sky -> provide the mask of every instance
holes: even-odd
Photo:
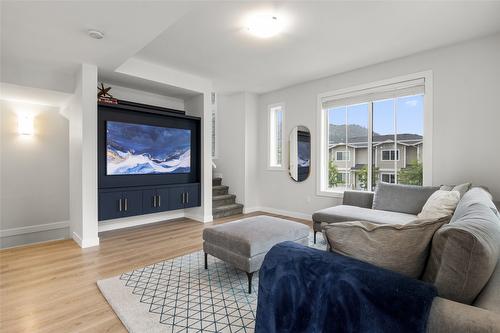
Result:
[[[401,134],[406,133],[423,135],[423,95],[396,98],[396,105],[397,132]],[[374,102],[373,114],[374,132],[382,134],[395,134],[393,116],[394,114],[393,109],[394,99],[389,99]],[[347,116],[349,124],[356,124],[368,128],[368,103],[347,106]],[[346,121],[346,107],[337,107],[329,110],[329,120],[330,124],[340,125],[344,125]]]

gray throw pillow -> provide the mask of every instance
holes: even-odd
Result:
[[[428,186],[417,186],[409,185],[391,184],[379,182],[375,190],[372,209],[391,211],[416,215],[421,212],[422,208],[429,198],[440,187]]]
[[[470,189],[472,184],[468,182],[468,183],[461,184],[459,185],[442,185],[440,188],[440,190],[451,191],[457,191],[460,193],[460,197],[463,197],[466,192]]]
[[[323,226],[324,235],[330,250],[348,256],[400,273],[413,278],[419,278],[425,266],[432,237],[436,230],[449,220],[449,216],[436,220],[416,220],[407,224],[379,224],[363,221],[342,222]]]
[[[460,202],[453,218],[449,224],[444,226],[436,232],[433,238],[431,253],[423,276],[423,280],[434,284],[437,288],[440,296],[461,303],[471,304],[484,287],[490,278],[496,266],[500,253],[500,220],[493,210],[487,205],[477,201],[477,195],[470,195],[477,191],[470,190]]]

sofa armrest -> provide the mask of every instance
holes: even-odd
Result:
[[[453,333],[457,332],[476,333],[487,333],[500,332],[500,314],[476,307],[448,300],[440,297],[436,297],[433,302],[430,312],[427,324],[427,333]]]
[[[373,192],[361,191],[349,191],[345,190],[343,196],[343,205],[347,205],[360,207],[365,208],[372,208],[373,198],[374,194]]]

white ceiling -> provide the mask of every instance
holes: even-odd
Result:
[[[11,2],[1,1],[1,82],[69,92],[73,91],[74,74],[81,62],[96,64],[99,68],[101,77],[122,84],[130,79],[113,72],[131,56],[214,80],[215,91],[223,92],[246,91],[261,93],[309,80],[327,76],[500,31],[500,2],[358,2],[279,2],[269,5],[253,2],[225,2],[109,1],[67,1]],[[289,23],[286,31],[278,37],[261,40],[247,34],[242,27],[242,20],[250,13],[264,9],[272,11]],[[130,84],[145,90],[166,91],[158,83],[136,80]],[[99,29],[105,33],[104,40],[92,40],[86,34],[87,29]]]
[[[405,2],[352,1],[348,2],[279,2],[272,6],[249,3],[224,3],[188,13],[137,54],[139,58],[212,78],[216,89],[220,91],[251,91],[260,93],[408,55],[418,52],[492,33],[500,30],[500,2]],[[289,21],[289,28],[283,35],[269,39],[256,39],[241,28],[241,22],[248,13],[266,9],[274,11],[280,17]]]
[[[68,92],[73,92],[74,76],[80,63],[97,64],[102,71],[112,71],[145,46],[193,7],[193,4],[185,2],[110,1],[1,1],[1,81],[40,88],[52,89]],[[96,29],[104,32],[105,38],[101,40],[90,39],[87,34],[88,29]]]

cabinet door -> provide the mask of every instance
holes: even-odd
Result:
[[[99,215],[98,220],[106,220],[111,219],[118,218],[123,216],[124,204],[122,197],[122,192],[108,192],[106,193],[99,193],[99,198],[98,202],[99,206]]]
[[[142,193],[142,199],[143,203],[142,204],[143,212],[144,214],[153,213],[157,211],[158,211],[156,196],[157,192],[153,189],[149,190],[144,190]]]
[[[199,206],[200,204],[200,185],[198,184],[194,184],[192,185],[185,185],[184,188],[185,194],[185,198],[184,207],[186,208]]]
[[[171,187],[168,191],[168,209],[171,210],[180,209],[184,208],[184,200],[185,196],[184,192],[184,186],[180,186],[178,187]]]
[[[123,196],[123,216],[131,216],[138,215],[142,214],[142,191],[125,191],[127,192],[122,192]]]
[[[166,211],[170,209],[169,206],[169,189],[167,188],[160,188],[156,190],[157,201],[156,199],[157,209],[157,211]]]

